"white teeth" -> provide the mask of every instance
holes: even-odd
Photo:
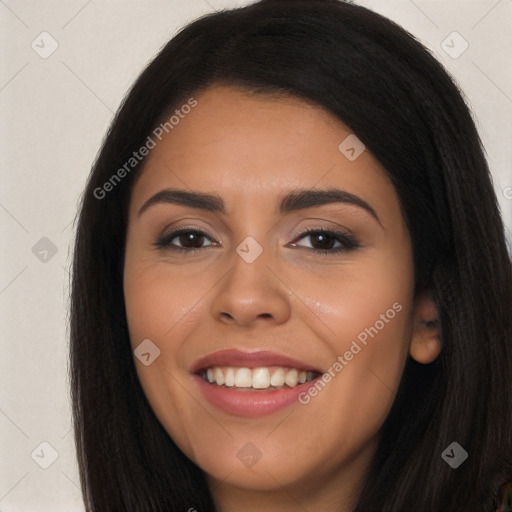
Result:
[[[275,387],[281,387],[284,385],[285,381],[285,376],[284,371],[282,368],[278,368],[273,375],[271,379],[271,385]]]
[[[252,371],[248,368],[241,368],[236,372],[235,379],[235,386],[238,387],[248,388],[252,386]]]
[[[228,367],[211,367],[202,372],[203,379],[214,385],[221,386],[258,390],[269,389],[279,389],[285,386],[292,388],[316,378],[318,374],[315,372],[282,367],[260,367],[252,369],[244,367],[240,368]]]
[[[224,374],[221,369],[222,368],[216,367],[213,370],[213,374],[215,381],[216,384],[220,386],[221,385],[223,385],[225,381]]]
[[[225,373],[225,385],[229,387],[231,387],[235,385],[235,375],[234,370],[232,367],[228,367]]]
[[[298,383],[298,371],[294,369],[292,369],[286,373],[285,379],[285,383],[290,387],[295,387]]]
[[[252,376],[252,387],[256,389],[264,389],[270,386],[271,379],[270,378],[270,373],[268,368],[258,368],[253,371]]]

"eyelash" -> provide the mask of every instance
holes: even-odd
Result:
[[[312,236],[320,234],[325,234],[329,236],[333,236],[343,245],[335,249],[321,249],[307,248],[319,254],[331,255],[343,252],[347,252],[361,247],[355,238],[348,234],[343,232],[329,230],[321,228],[309,228],[299,233],[295,240],[298,241],[307,236]],[[162,234],[154,244],[159,249],[167,249],[188,254],[196,252],[204,249],[204,247],[198,248],[185,248],[173,245],[170,242],[182,234],[193,233],[208,238],[211,242],[212,238],[202,230],[191,228],[182,228],[178,230]]]

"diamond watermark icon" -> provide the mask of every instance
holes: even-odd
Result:
[[[31,453],[31,458],[43,469],[47,469],[56,461],[58,457],[58,453],[48,442],[44,441],[37,446]]]
[[[237,456],[241,461],[245,465],[249,468],[253,467],[263,456],[262,452],[252,443],[248,442],[237,452]]]
[[[52,35],[45,31],[43,31],[33,40],[31,44],[31,48],[43,59],[47,59],[57,50],[58,46],[58,42],[54,39]]]
[[[250,236],[246,238],[237,246],[236,251],[247,263],[252,263],[262,254],[263,250],[261,246],[254,238]]]
[[[460,57],[468,48],[469,44],[463,37],[460,33],[454,31],[447,36],[441,43],[441,47],[452,59],[456,59]]]
[[[454,469],[458,468],[468,457],[468,454],[461,445],[456,442],[452,442],[444,451],[441,455],[443,459],[448,464]]]
[[[350,161],[356,160],[365,150],[365,146],[358,138],[355,134],[351,134],[342,141],[338,147],[339,151]]]
[[[56,254],[58,250],[56,246],[46,237],[42,237],[32,248],[32,252],[41,262],[46,263]]]
[[[134,350],[134,355],[146,366],[151,365],[160,355],[160,350],[150,339],[144,339]]]

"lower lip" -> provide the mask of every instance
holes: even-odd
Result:
[[[286,388],[275,390],[265,391],[261,390],[253,391],[238,391],[232,387],[219,386],[210,384],[198,375],[193,375],[196,381],[202,394],[210,403],[228,413],[239,416],[254,418],[269,415],[290,405],[298,402],[298,398],[301,393],[307,393],[308,389],[314,385],[317,379],[312,380],[292,388]]]

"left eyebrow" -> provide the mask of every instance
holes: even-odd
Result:
[[[373,216],[382,227],[382,224],[375,210],[368,203],[358,196],[343,190],[332,188],[330,189],[306,189],[290,191],[283,197],[278,205],[279,212],[283,214],[311,207],[335,203],[344,203],[357,206],[365,210]]]
[[[362,208],[372,215],[382,227],[382,224],[375,210],[365,201],[356,195],[340,189],[330,188],[332,189],[302,189],[289,191],[278,201],[276,209],[282,214],[312,207],[335,203],[341,203],[350,204]],[[155,204],[166,203],[174,204],[225,214],[226,210],[224,200],[219,196],[211,194],[172,189],[165,189],[155,194],[146,201],[139,210],[138,217],[150,207]]]

